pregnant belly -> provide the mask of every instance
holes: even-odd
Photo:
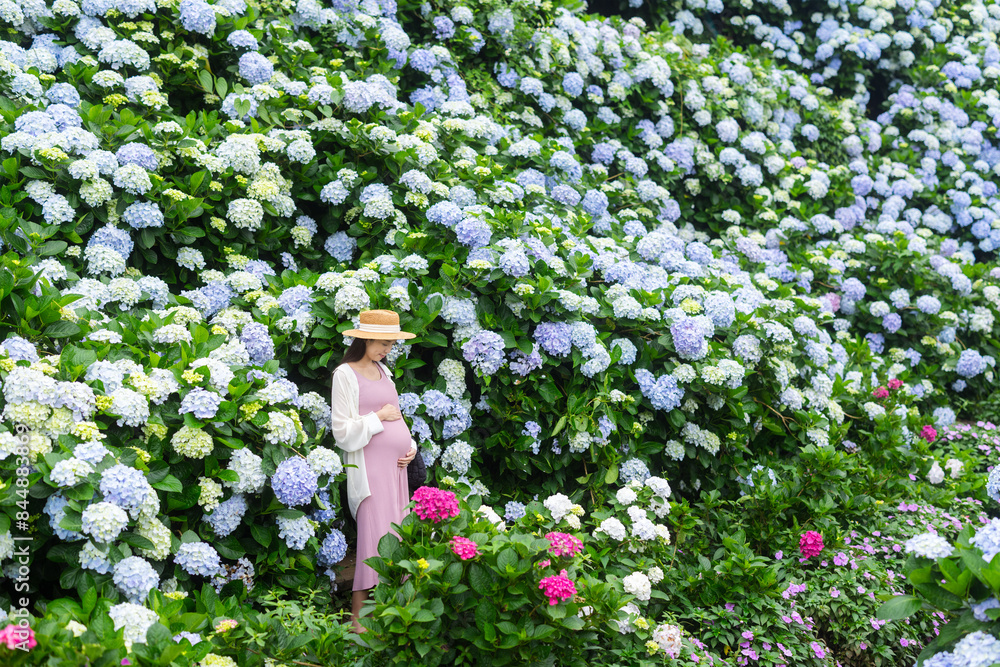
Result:
[[[400,458],[404,456],[409,452],[411,444],[411,433],[403,419],[383,422],[384,430],[373,437],[366,449],[374,446],[385,455]]]

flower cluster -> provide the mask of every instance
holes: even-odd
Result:
[[[565,568],[557,575],[548,576],[541,579],[538,587],[549,600],[550,607],[571,598],[578,592],[573,581],[568,578]]]
[[[453,492],[433,487],[422,486],[414,492],[412,499],[415,503],[414,512],[423,520],[430,520],[435,523],[456,517],[459,513],[457,498]]]

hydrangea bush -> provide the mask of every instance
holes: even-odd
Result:
[[[816,30],[799,40],[791,7],[774,5],[799,52],[769,31],[769,44],[744,53],[733,42],[698,43],[696,14],[678,7],[671,27],[651,31],[642,19],[599,18],[566,3],[378,2],[149,0],[0,2],[0,212],[0,387],[1,545],[30,533],[36,596],[93,590],[124,606],[110,618],[141,617],[158,594],[215,588],[246,597],[249,575],[288,589],[314,584],[317,573],[332,577],[347,548],[340,499],[343,468],[329,433],[329,374],[361,309],[390,306],[419,338],[391,354],[405,415],[434,477],[453,476],[498,503],[589,488],[591,504],[610,498],[611,485],[665,477],[684,494],[707,488],[734,495],[762,452],[777,456],[847,444],[904,452],[954,423],[953,396],[980,397],[994,381],[1000,272],[991,262],[997,245],[996,136],[995,48],[981,37],[998,26],[993,5],[972,1],[947,21],[930,2],[881,8],[845,3],[834,17],[807,17]],[[838,98],[860,52],[893,74],[889,99],[874,120],[864,117],[865,99]],[[867,21],[867,30],[886,30],[905,13],[908,28],[869,38],[833,22]],[[624,572],[615,582],[645,596],[644,580]],[[763,19],[739,14],[730,26],[764,29]]]

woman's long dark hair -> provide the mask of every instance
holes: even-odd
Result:
[[[350,345],[340,363],[342,364],[350,362],[358,361],[364,358],[367,346],[367,339],[359,338],[355,338]]]

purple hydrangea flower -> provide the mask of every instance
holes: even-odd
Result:
[[[256,322],[252,322],[244,325],[240,338],[250,355],[252,363],[259,366],[274,358],[274,344],[267,326],[261,323]]]
[[[543,322],[538,325],[533,334],[535,340],[547,354],[555,356],[566,356],[572,351],[572,326],[566,323],[559,323]]]
[[[695,318],[688,317],[680,320],[673,324],[670,329],[673,338],[675,350],[681,358],[689,360],[697,360],[702,358],[708,353],[708,345],[706,339],[706,333],[702,324]]]
[[[499,334],[486,330],[482,330],[477,333],[462,346],[463,355],[466,361],[470,362],[474,370],[485,376],[494,375],[505,363],[503,338]]]
[[[646,369],[640,369],[634,374],[644,396],[648,399],[655,408],[668,412],[680,406],[685,390],[678,386],[676,378],[672,375],[664,375],[658,378]]]

